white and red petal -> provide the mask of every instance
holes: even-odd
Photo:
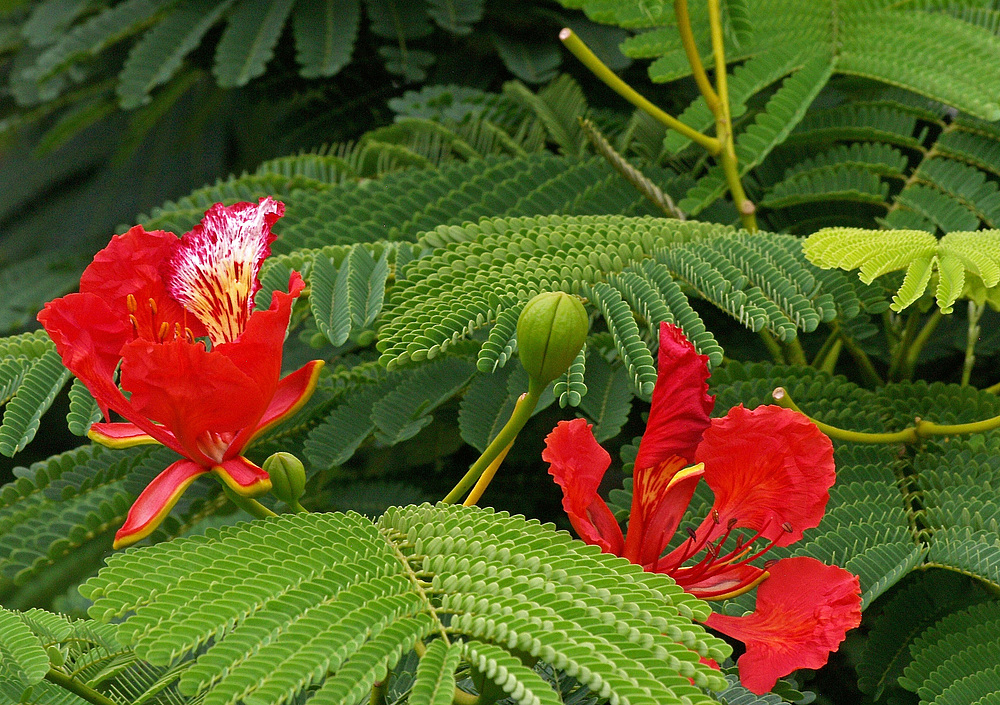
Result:
[[[270,228],[284,212],[284,204],[264,196],[257,205],[245,202],[227,206],[218,203],[207,211],[203,220],[178,242],[166,265],[165,280],[170,295],[203,323],[213,344],[231,342],[237,339],[244,329],[254,306],[253,299],[260,287],[258,275],[264,259],[270,254],[270,243],[275,239]]]

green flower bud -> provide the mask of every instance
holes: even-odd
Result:
[[[567,370],[583,346],[589,329],[589,319],[583,304],[577,297],[561,292],[541,293],[528,302],[519,317],[517,327],[517,336],[520,361],[528,373],[532,386],[537,386],[539,391]]]
[[[279,452],[272,455],[265,460],[262,467],[268,474],[271,481],[273,494],[291,506],[296,507],[304,491],[306,479],[303,463],[291,453],[285,452]]]

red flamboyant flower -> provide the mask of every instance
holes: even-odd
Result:
[[[707,357],[699,355],[677,327],[666,323],[661,325],[658,373],[648,423],[635,462],[632,506],[626,536],[597,490],[611,460],[582,418],[560,422],[547,438],[542,458],[551,464],[549,472],[564,491],[563,506],[581,539],[642,566],[648,571],[668,574],[688,592],[703,599],[718,600],[737,596],[759,585],[756,611],[747,617],[711,616],[706,625],[744,641],[748,649],[739,661],[741,682],[758,695],[769,691],[778,678],[800,667],[819,668],[861,618],[859,578],[845,570],[810,558],[783,559],[763,568],[752,563],[774,546],[789,546],[821,521],[835,476],[832,443],[805,416],[773,405],[750,410],[738,405],[722,419],[709,419],[715,398],[707,393]],[[688,539],[671,551],[665,552],[701,479],[714,492],[714,506],[697,529],[688,529]],[[749,532],[732,538],[738,528]]]
[[[284,205],[266,196],[258,203],[217,204],[207,211],[202,222],[181,238],[162,231],[147,232],[139,225],[112,239],[83,273],[79,292],[49,302],[38,316],[65,364],[90,390],[108,421],[113,410],[130,423],[93,423],[88,435],[96,442],[118,449],[157,441],[184,456],[161,472],[139,495],[114,541],[116,549],[143,539],[159,525],[189,485],[200,475],[213,472],[240,496],[256,496],[271,488],[267,473],[241,455],[249,441],[297,411],[314,391],[322,361],[313,361],[280,380],[282,349],[293,303],[305,286],[298,272],[291,273],[288,293],[275,291],[268,311],[254,311],[253,297],[260,288],[258,276],[263,260],[270,254],[271,226],[283,213]]]

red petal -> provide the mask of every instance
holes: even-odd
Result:
[[[695,463],[695,450],[709,424],[709,415],[714,405],[714,397],[707,393],[708,386],[706,381],[708,377],[707,356],[699,355],[680,329],[670,323],[661,323],[658,361],[658,378],[654,389],[648,423],[635,462],[635,468],[655,466],[675,456],[682,456],[688,465]]]
[[[275,239],[270,227],[284,213],[284,204],[263,196],[258,204],[243,202],[228,206],[217,203],[206,212],[202,222],[176,242],[167,262],[165,276],[170,294],[204,324],[213,343],[232,342],[243,332],[253,308],[253,299],[260,287],[258,275],[264,259],[270,254],[270,243]]]
[[[132,423],[93,423],[87,435],[90,439],[107,447],[121,449],[146,444],[159,442],[143,429]],[[162,433],[170,433],[164,429]]]
[[[847,631],[857,626],[862,618],[859,579],[840,567],[825,565],[813,558],[797,557],[781,560],[769,569],[770,577],[758,588],[756,611],[744,618],[713,614],[704,622],[710,627],[744,642],[747,650],[738,663],[742,685],[759,695],[769,691],[778,679],[800,668],[817,669],[826,664],[830,652],[837,650]]]
[[[280,377],[282,360],[282,351],[293,303],[304,288],[304,283],[298,272],[292,272],[289,283],[290,293],[274,291],[269,309],[265,311],[255,311],[250,317],[243,332],[235,342],[214,345],[213,351],[230,358],[235,366],[255,381],[268,400],[274,394]]]
[[[270,399],[264,396],[256,383],[236,367],[229,358],[214,351],[206,351],[203,344],[177,340],[162,344],[152,344],[141,341],[132,342],[125,347],[121,376],[122,386],[132,392],[131,403],[139,413],[162,424],[174,434],[183,447],[186,456],[204,465],[211,466],[221,461],[228,444],[224,439],[209,438],[207,434],[231,434],[229,441],[243,428],[256,426]]]
[[[236,493],[245,496],[257,496],[268,492],[272,486],[268,474],[263,469],[241,456],[237,456],[213,467],[212,471],[218,474],[225,483]]]
[[[705,479],[715,495],[714,508],[719,512],[718,523],[707,517],[702,528],[711,521],[713,530],[722,530],[732,518],[736,527],[749,527],[780,546],[786,546],[800,539],[804,531],[819,524],[829,498],[828,490],[836,480],[832,443],[813,423],[799,413],[775,406],[763,406],[751,411],[737,405],[722,419],[714,419],[697,451],[698,460],[705,464]],[[791,527],[791,532],[782,528],[783,523]]]
[[[199,321],[192,315],[188,315],[181,305],[168,294],[161,271],[179,240],[174,234],[161,231],[147,232],[140,226],[135,226],[125,233],[114,237],[106,247],[95,255],[93,262],[87,267],[81,278],[80,291],[97,295],[107,303],[115,316],[130,326],[129,315],[134,316],[139,336],[151,341],[159,340],[164,323],[172,338],[179,323],[182,335],[185,327],[191,330],[193,336],[203,336],[205,332]],[[135,311],[130,310],[127,299],[130,294],[135,298]]]
[[[643,566],[653,572],[661,572],[658,560],[675,532],[703,473],[701,465],[688,467],[684,458],[675,456],[653,467],[636,467],[633,488],[633,498],[623,556],[632,562]]]
[[[130,545],[146,537],[156,529],[173,507],[186,489],[199,476],[209,470],[189,460],[183,459],[172,464],[157,476],[140,494],[130,509],[124,524],[116,534],[113,546],[116,549]]]
[[[106,419],[110,407],[120,412],[127,408],[127,403],[114,381],[114,374],[121,358],[121,348],[131,337],[131,330],[126,318],[116,317],[104,300],[91,293],[76,293],[48,302],[37,318],[54,342],[65,366],[84,383],[94,396]]]
[[[238,452],[250,442],[270,429],[278,425],[301,409],[314,392],[324,361],[316,360],[308,363],[297,371],[290,374],[280,381],[267,409],[254,429],[245,429],[233,442],[230,447],[230,454],[234,451]]]
[[[569,421],[561,421],[545,439],[546,447],[542,453],[542,459],[550,464],[549,473],[563,490],[563,507],[580,538],[590,544],[600,546],[604,552],[621,555],[625,545],[620,527],[605,502],[596,493],[610,462],[610,456],[596,441],[588,424],[582,418]]]

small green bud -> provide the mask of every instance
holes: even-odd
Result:
[[[577,297],[561,292],[541,293],[528,302],[519,317],[517,327],[517,337],[520,360],[533,384],[543,388],[568,369],[584,344],[589,328],[589,319],[583,304]]]
[[[306,478],[303,463],[291,453],[285,452],[279,452],[272,455],[265,460],[262,467],[269,475],[272,486],[272,493],[281,500],[294,507],[298,507],[298,501],[304,493]]]

